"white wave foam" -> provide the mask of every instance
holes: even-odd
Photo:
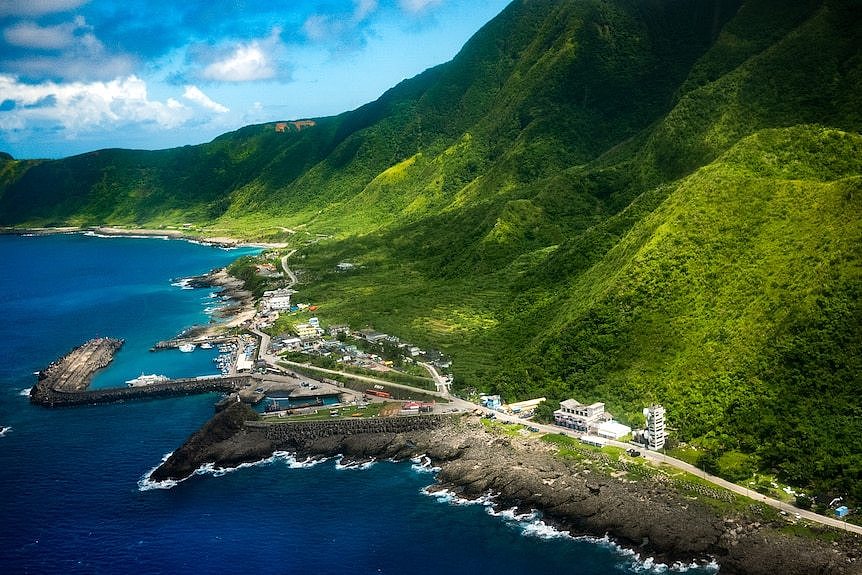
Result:
[[[162,457],[161,461],[145,473],[141,479],[139,479],[138,484],[139,491],[145,491],[157,489],[170,489],[185,479],[177,481],[176,480],[154,481],[149,478],[155,470],[171,456],[173,452],[169,452]]]
[[[409,460],[412,462],[411,469],[420,473],[436,473],[440,471],[440,467],[433,466],[430,458],[425,454],[423,454],[412,458]]]
[[[172,282],[170,285],[174,287],[178,287],[185,290],[191,290],[195,288],[191,284],[193,278],[183,278],[175,282]]]
[[[0,430],[0,437],[5,437],[7,433],[12,431],[14,429],[10,426],[3,426]]]
[[[376,458],[372,458],[369,460],[361,463],[357,462],[351,462],[346,464],[342,464],[344,456],[342,455],[338,455],[336,461],[335,468],[339,470],[352,469],[357,469],[361,470],[370,468],[376,462]]]
[[[293,454],[285,451],[275,451],[272,456],[253,462],[242,463],[234,467],[217,467],[212,463],[207,463],[198,468],[189,476],[180,480],[167,480],[159,482],[149,479],[152,473],[171,456],[172,452],[163,456],[162,460],[145,474],[138,482],[139,490],[144,491],[155,489],[169,489],[195,475],[210,475],[214,477],[220,477],[238,470],[271,464],[277,461],[285,461],[290,468],[306,468],[311,467],[326,460],[308,458],[303,461],[298,461]]]
[[[29,397],[30,394],[31,388],[27,387],[29,388],[25,388],[19,391],[18,395],[20,396]]]
[[[284,462],[292,469],[296,469],[309,468],[329,460],[326,458],[321,458],[317,459],[310,457],[308,457],[302,461],[297,460],[295,454],[284,451],[277,451],[273,453],[273,458]]]
[[[491,493],[487,493],[475,499],[468,499],[460,496],[454,492],[446,488],[441,488],[435,485],[431,485],[421,489],[420,492],[431,497],[435,497],[438,501],[460,506],[473,505],[482,505],[489,506],[493,505],[496,494]]]
[[[518,513],[517,507],[500,510],[494,507],[496,495],[489,492],[478,499],[468,499],[461,497],[449,489],[433,485],[422,488],[421,493],[436,498],[438,502],[456,505],[485,505],[487,513],[517,527],[524,536],[546,539],[563,538],[587,542],[612,550],[622,558],[628,570],[635,573],[653,573],[686,572],[692,569],[706,569],[712,572],[718,572],[718,566],[714,560],[707,564],[692,562],[688,564],[677,562],[670,566],[656,561],[653,557],[642,558],[635,551],[621,546],[606,535],[600,538],[589,536],[572,536],[569,532],[555,528],[542,520],[540,512],[535,510],[525,513]],[[421,461],[421,456],[411,461]],[[417,468],[417,462],[412,467]]]
[[[170,236],[161,234],[157,235],[155,234],[151,235],[143,234],[101,234],[90,230],[82,233],[86,236],[107,239],[119,238],[142,239],[152,239],[171,240]]]

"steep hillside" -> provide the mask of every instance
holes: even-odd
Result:
[[[604,400],[618,416],[636,423],[641,407],[655,400],[665,404],[679,437],[702,448],[702,464],[727,474],[760,466],[798,484],[862,497],[862,451],[860,383],[862,160],[862,8],[853,0],[579,0],[517,0],[473,37],[454,60],[397,85],[373,103],[300,129],[276,130],[276,123],[247,127],[200,146],[152,152],[107,150],[49,163],[0,159],[0,224],[176,224],[189,221],[236,236],[271,237],[291,227],[305,296],[319,304],[322,318],[389,331],[453,354],[459,386],[499,391],[511,400],[541,393],[553,399]],[[350,274],[335,271],[340,260],[359,264]]]

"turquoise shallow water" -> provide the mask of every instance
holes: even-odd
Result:
[[[207,290],[183,290],[171,284],[177,279],[224,265],[243,253],[173,241],[119,238],[107,239],[72,235],[41,237],[0,236],[0,258],[5,272],[0,277],[0,426],[12,427],[0,440],[0,573],[222,573],[230,571],[285,573],[563,573],[588,575],[640,571],[645,567],[608,543],[558,537],[533,517],[494,516],[486,505],[458,505],[448,496],[423,493],[434,475],[409,464],[380,462],[365,469],[340,469],[334,460],[303,467],[287,456],[220,476],[200,474],[170,489],[141,489],[143,475],[212,415],[215,395],[50,410],[30,405],[21,392],[34,384],[33,372],[92,336],[113,336],[127,340],[112,366],[98,376],[96,386],[116,385],[143,372],[182,377],[214,372],[211,351],[149,353],[153,342],[173,336],[188,326],[209,320],[203,309],[213,304]]]

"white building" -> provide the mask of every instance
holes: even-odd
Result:
[[[291,306],[291,300],[290,296],[278,296],[276,297],[272,297],[268,302],[268,306],[270,309],[279,311],[284,310],[289,310]]]
[[[320,323],[318,318],[316,317],[312,317],[308,319],[308,324],[316,328],[320,327]]]
[[[663,448],[666,440],[665,425],[665,409],[660,405],[655,405],[644,409],[643,413],[646,419],[646,424],[645,435],[647,442],[647,447],[651,450],[659,450]]]
[[[561,402],[561,406],[559,410],[554,411],[555,424],[580,431],[585,432],[598,423],[604,414],[604,403],[598,402],[588,405],[584,405],[573,399],[569,399]]]
[[[597,447],[603,447],[607,445],[607,441],[605,438],[594,436],[589,435],[585,435],[580,437],[580,442]]]
[[[294,329],[299,338],[304,339],[316,338],[318,334],[317,328],[309,324],[304,323],[294,325]]]
[[[628,426],[612,420],[599,424],[596,429],[596,435],[609,439],[617,440],[631,433],[632,429]]]

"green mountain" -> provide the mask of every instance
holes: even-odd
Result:
[[[452,354],[459,386],[499,391],[511,399],[543,394],[553,399],[603,400],[621,418],[636,423],[641,407],[656,401],[665,404],[680,438],[701,446],[703,465],[741,477],[757,466],[799,485],[862,497],[862,401],[859,397],[862,349],[862,198],[862,6],[852,0],[521,0],[513,3],[472,38],[454,60],[403,82],[367,106],[305,126],[267,124],[247,127],[200,146],[158,151],[105,150],[57,161],[0,160],[0,225],[111,224],[152,226],[193,222],[214,233],[266,239],[287,237],[301,249],[295,260],[304,273],[303,295],[316,301],[324,318],[384,330]],[[341,260],[359,265],[349,273],[335,271]]]

